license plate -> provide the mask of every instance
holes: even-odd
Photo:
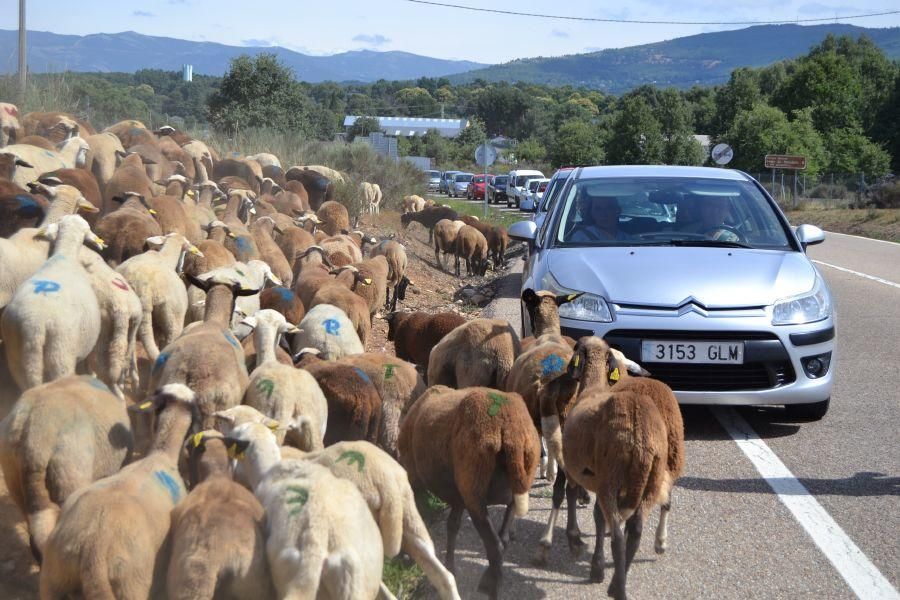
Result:
[[[643,340],[642,345],[642,362],[688,363],[701,364],[744,364],[744,342],[716,342],[667,340],[663,341]]]

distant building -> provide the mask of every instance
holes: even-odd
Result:
[[[364,141],[370,144],[376,153],[398,160],[399,156],[397,141],[395,137],[386,136],[382,133],[378,132],[372,132],[365,138],[359,137],[355,139]]]
[[[422,136],[432,129],[436,129],[443,137],[452,138],[456,137],[469,125],[469,121],[465,119],[450,119],[407,117],[375,116],[378,120],[383,134],[392,138]],[[350,128],[360,116],[347,115],[343,123],[344,128]]]
[[[182,73],[184,82],[192,82],[193,72],[193,66],[190,64],[183,64],[183,71]]]
[[[696,134],[692,137],[700,144],[706,156],[709,156],[710,152],[711,140],[711,136],[707,135],[700,135]]]

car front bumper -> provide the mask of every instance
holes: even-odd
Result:
[[[749,310],[745,314],[730,316],[705,316],[695,311],[677,315],[675,310],[668,317],[648,316],[646,310],[616,308],[616,316],[612,324],[561,318],[562,333],[576,339],[585,335],[594,335],[605,338],[608,343],[639,363],[655,377],[671,386],[681,404],[730,405],[778,405],[819,402],[830,398],[836,364],[833,317],[817,323],[791,326],[771,326],[771,315],[764,310]],[[641,362],[641,340],[668,340],[744,341],[744,365],[704,365],[677,363]],[[809,377],[804,368],[804,360],[828,354],[830,362],[827,372],[818,378]]]

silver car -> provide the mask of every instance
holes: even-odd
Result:
[[[828,286],[805,254],[806,246],[824,241],[824,232],[808,224],[792,229],[777,205],[760,184],[742,172],[715,168],[627,166],[579,168],[573,172],[540,229],[532,220],[512,224],[509,237],[529,242],[531,248],[523,274],[522,287],[561,293],[583,292],[576,300],[560,307],[562,333],[576,339],[586,335],[599,335],[673,388],[681,404],[785,405],[790,417],[821,419],[827,411],[833,383],[835,342],[835,314]],[[523,313],[523,333],[528,336],[529,325]]]
[[[448,195],[451,197],[458,197],[466,195],[469,183],[473,180],[474,175],[471,173],[455,173],[448,183]]]

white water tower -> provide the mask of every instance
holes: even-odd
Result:
[[[193,66],[190,64],[183,64],[183,82],[191,82],[193,74]]]

